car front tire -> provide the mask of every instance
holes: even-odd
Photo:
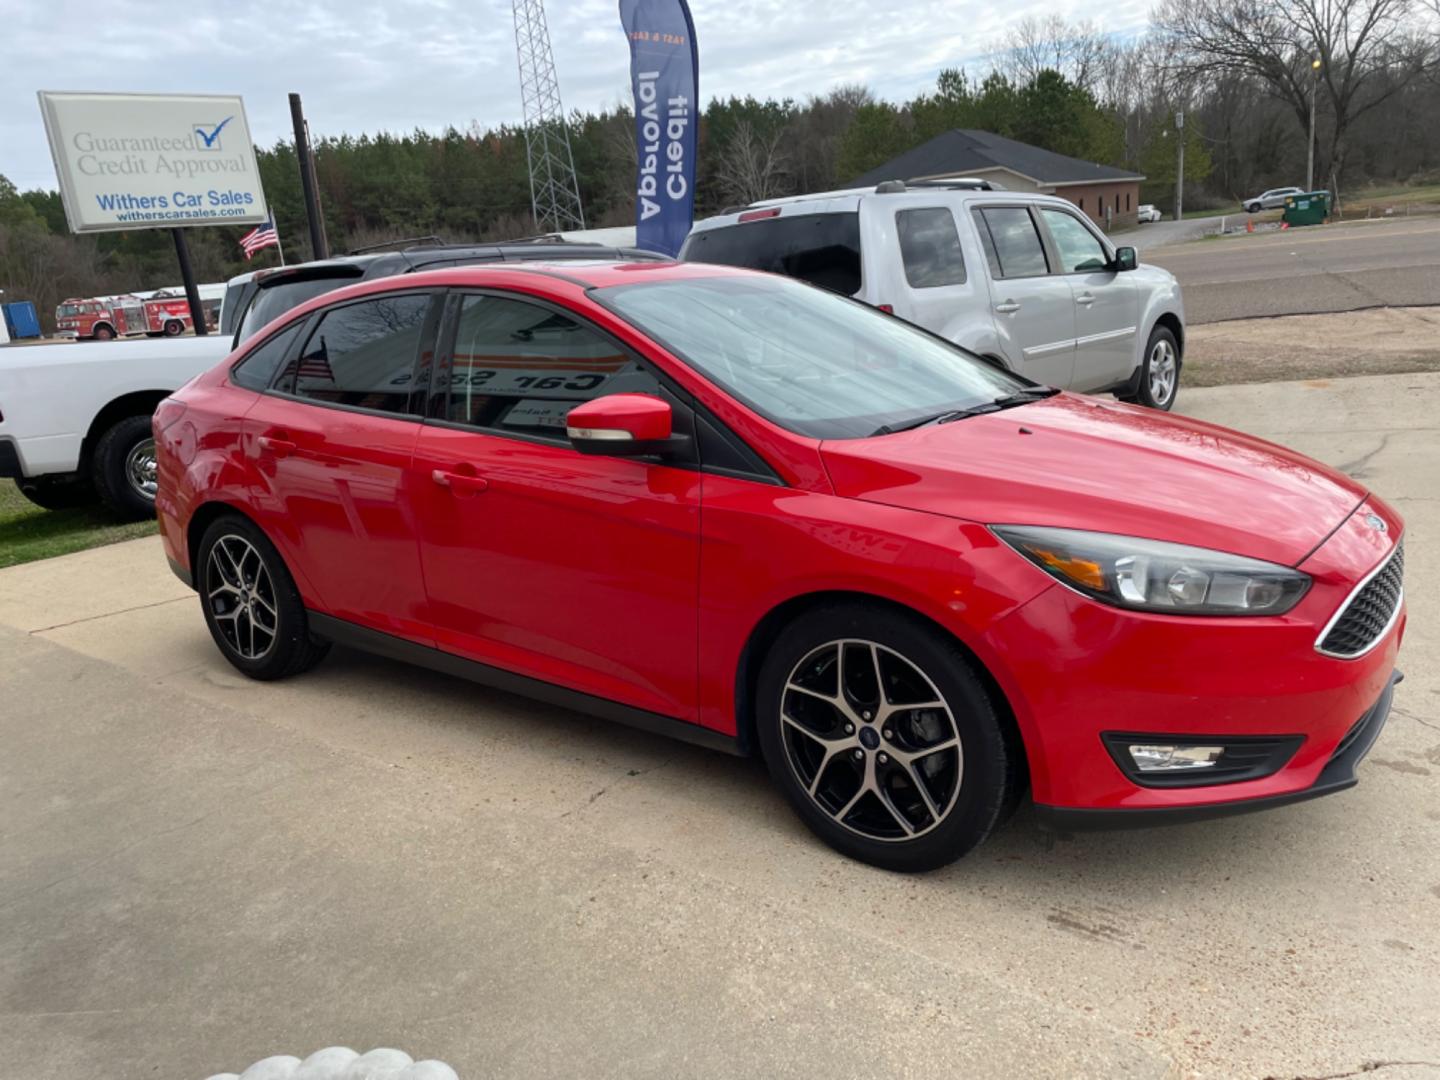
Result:
[[[1179,346],[1173,333],[1165,326],[1156,326],[1148,340],[1136,391],[1122,396],[1121,400],[1163,411],[1171,410],[1178,394],[1181,363]]]
[[[1006,727],[966,654],[942,633],[903,612],[857,603],[839,603],[813,609],[786,627],[769,650],[760,674],[756,703],[757,735],[771,775],[805,825],[840,853],[881,868],[904,872],[928,871],[954,862],[984,840],[1014,806],[1023,781],[1022,748]]]
[[[311,636],[303,602],[281,555],[257,525],[238,514],[227,514],[214,521],[201,537],[192,574],[199,595],[206,624],[218,648],[233,667],[252,679],[269,681],[293,676],[314,667],[329,651],[330,643]]]
[[[1245,208],[1248,213],[1258,213],[1262,208],[1260,203],[1256,202],[1247,204]]]

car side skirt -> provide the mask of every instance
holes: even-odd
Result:
[[[457,677],[706,748],[737,756],[744,756],[737,738],[699,725],[535,679],[365,627],[308,609],[307,618],[313,634],[338,644]]]
[[[1058,834],[1085,831],[1151,827],[1204,821],[1285,806],[1345,790],[1357,784],[1356,768],[1379,736],[1389,716],[1395,686],[1404,678],[1397,670],[1375,703],[1356,723],[1354,737],[1325,766],[1313,784],[1301,790],[1260,798],[1162,808],[1128,809],[1059,807],[1039,804],[1035,806],[1037,823],[1041,829]]]

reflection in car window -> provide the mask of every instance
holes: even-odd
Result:
[[[1020,207],[985,207],[981,211],[994,245],[1002,277],[1011,278],[1046,274],[1049,268],[1043,247],[1028,210]]]
[[[430,298],[423,293],[382,297],[341,307],[326,313],[287,372],[282,386],[299,396],[320,401],[403,414],[407,412],[417,354]]]
[[[254,296],[242,319],[236,344],[242,344],[271,321],[309,300],[354,282],[358,275],[330,276],[296,280],[260,289]]]
[[[491,295],[466,296],[460,315],[451,367],[447,415],[449,420],[502,432],[563,438],[567,413],[579,403],[615,392],[657,392],[659,383],[616,344],[569,317],[537,304]]]
[[[231,379],[237,384],[259,392],[269,387],[273,378],[305,320],[301,320],[273,335],[252,351],[232,370]]]
[[[966,274],[959,236],[951,210],[942,207],[898,211],[896,217],[897,231],[907,283],[916,288],[938,287],[966,283]]]
[[[871,435],[879,426],[912,420],[938,411],[969,408],[1015,392],[1024,384],[947,342],[873,308],[787,278],[719,275],[612,287],[592,293],[700,372],[762,415],[791,431],[816,438],[851,438]]]
[[[1062,272],[1068,273],[1105,270],[1108,265],[1108,257],[1100,241],[1074,216],[1064,211],[1051,209],[1040,210],[1052,237],[1059,251]]]

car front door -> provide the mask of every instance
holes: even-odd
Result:
[[[989,292],[993,324],[1006,361],[1012,370],[1038,383],[1069,388],[1074,370],[1076,326],[1074,299],[1064,278],[1053,273],[1035,220],[1027,206],[986,205],[972,211],[990,271]]]
[[[658,379],[627,349],[567,310],[499,293],[453,294],[447,309],[441,381],[416,448],[412,472],[431,622],[439,647],[480,662],[678,719],[694,721],[701,473],[655,459],[593,456],[574,451],[566,438],[565,415],[580,402],[619,391],[666,395]],[[685,410],[674,400],[679,428]]]
[[[1110,254],[1099,237],[1076,215],[1059,208],[1042,207],[1039,214],[1051,242],[1052,256],[1069,285],[1075,307],[1076,340],[1073,388],[1084,392],[1112,387],[1130,377],[1136,364],[1137,294],[1133,276],[1112,269]]]
[[[243,441],[260,480],[256,503],[262,525],[280,547],[305,592],[317,598],[327,614],[385,632],[428,642],[430,638],[420,566],[413,493],[408,490],[412,452],[420,431],[422,399],[415,382],[426,378],[440,302],[432,293],[411,291],[351,302],[312,316],[300,332],[303,343],[245,416]]]

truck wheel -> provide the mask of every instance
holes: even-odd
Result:
[[[179,336],[183,330],[183,325],[181,322],[172,320],[165,323],[163,332],[165,336]]]
[[[93,331],[93,336],[95,340],[110,340],[114,338],[115,334],[112,328],[104,324],[98,324]]]
[[[96,496],[95,489],[73,473],[64,473],[15,480],[16,486],[25,498],[36,505],[47,510],[60,510],[76,508],[94,503]]]
[[[151,427],[151,415],[126,417],[112,426],[99,438],[94,451],[92,467],[97,492],[107,507],[117,515],[127,520],[138,520],[154,516],[157,481],[154,439]]]

